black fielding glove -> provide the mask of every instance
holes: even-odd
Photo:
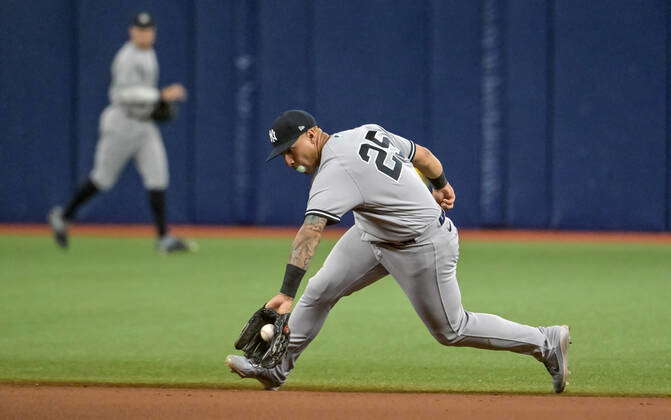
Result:
[[[169,102],[163,100],[159,100],[156,104],[150,116],[152,120],[160,123],[170,121],[176,117],[176,107]]]
[[[235,343],[235,348],[244,352],[246,358],[255,364],[267,368],[272,368],[279,364],[286,352],[288,346],[290,333],[288,324],[290,313],[280,314],[269,308],[262,307],[254,313],[242,330],[239,337]],[[261,328],[267,324],[274,324],[274,334],[272,339],[268,343],[261,338],[260,332]]]

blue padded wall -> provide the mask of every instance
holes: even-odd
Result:
[[[73,175],[73,85],[72,64],[76,57],[73,29],[74,14],[68,1],[39,2],[5,1],[0,9],[0,121],[0,221],[7,222],[45,221],[46,211],[53,202],[68,193]]]
[[[143,9],[153,13],[158,23],[157,51],[161,85],[179,81],[189,89],[189,100],[180,107],[178,119],[161,127],[169,159],[171,183],[168,195],[168,214],[170,222],[231,224],[298,225],[302,220],[311,178],[290,172],[279,158],[268,164],[263,162],[270,149],[267,131],[274,118],[285,109],[303,108],[313,113],[324,130],[332,133],[372,121],[430,148],[440,158],[457,193],[457,207],[449,214],[460,227],[495,226],[521,228],[668,230],[671,226],[671,138],[668,112],[671,8],[662,0],[605,1],[549,0],[453,0],[334,2],[319,0],[212,0],[192,1],[122,0],[112,3],[75,0],[30,3],[6,0],[0,14],[0,212],[0,222],[42,222],[50,206],[65,203],[91,170],[100,114],[106,105],[111,61],[126,39],[130,16]],[[86,222],[150,222],[150,214],[139,176],[131,162],[113,189],[82,208],[79,219]]]
[[[246,29],[236,27],[236,22],[241,22],[239,6],[215,0],[197,1],[195,19],[198,24],[194,32],[194,84],[189,103],[184,106],[194,122],[194,129],[192,141],[194,153],[193,172],[190,181],[195,209],[194,221],[209,223],[237,223],[235,210],[245,198],[235,193],[235,185],[239,184],[238,179],[247,175],[234,170],[235,152],[231,147],[237,135],[236,117],[248,101],[244,93],[250,89],[244,87],[244,81],[238,82],[240,71],[248,72],[252,70],[251,60],[245,58],[247,53],[239,40],[246,33]],[[243,94],[242,100],[236,99]]]
[[[547,117],[553,108],[548,102],[552,100],[551,90],[548,84],[551,77],[551,27],[548,27],[548,14],[553,11],[548,4],[532,0],[510,1],[506,21],[511,23],[505,25],[505,55],[507,80],[505,110],[507,117],[507,180],[506,212],[508,224],[525,228],[543,228],[548,226],[551,206],[549,148],[552,143],[551,124]]]
[[[657,230],[665,228],[666,125],[666,59],[665,4],[661,1],[638,1],[618,2],[619,7],[612,7],[612,1],[556,1],[555,32],[556,37],[553,172],[553,208],[551,226],[563,228],[630,229]]]

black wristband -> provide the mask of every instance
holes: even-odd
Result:
[[[291,264],[286,265],[285,275],[282,286],[280,290],[280,293],[294,298],[302,279],[306,272],[306,270]]]
[[[434,189],[440,189],[444,187],[447,183],[447,180],[445,176],[444,171],[439,177],[435,178],[428,178],[432,185],[433,185]]]

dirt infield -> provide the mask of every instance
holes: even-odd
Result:
[[[186,419],[246,419],[250,418],[277,419],[383,419],[450,418],[475,420],[482,419],[610,419],[671,419],[671,398],[657,398],[571,397],[566,395],[529,396],[473,394],[361,393],[343,393],[284,391],[277,392],[222,390],[95,387],[14,386],[0,385],[0,418],[7,419]]]
[[[460,237],[464,240],[489,241],[520,241],[525,242],[532,241],[555,242],[633,242],[671,244],[671,233],[619,232],[558,231],[542,230],[486,230],[460,229]],[[239,237],[249,238],[292,237],[296,234],[297,227],[240,227],[205,225],[178,225],[172,227],[175,234],[196,238],[200,237],[204,238]],[[90,225],[74,225],[71,230],[72,235],[93,236],[126,237],[148,237],[154,235],[154,228],[150,225],[90,224]],[[48,225],[32,224],[0,224],[0,235],[47,235],[51,233]],[[326,229],[324,236],[328,238],[338,238],[344,233],[344,229],[335,227]]]

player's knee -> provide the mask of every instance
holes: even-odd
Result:
[[[434,338],[441,344],[447,346],[451,346],[455,345],[460,342],[464,337],[458,333],[450,328],[446,328],[439,330],[432,330],[431,333]]]
[[[110,189],[114,184],[116,180],[113,178],[101,176],[95,173],[93,173],[90,177],[91,182],[95,185],[96,188],[101,191],[106,191]]]
[[[337,302],[337,298],[325,293],[320,294],[306,289],[302,297],[304,299],[306,306],[311,307],[331,307]]]
[[[144,185],[145,189],[150,190],[166,190],[168,186],[168,182],[167,179],[165,180],[146,180],[144,181]]]
[[[432,336],[440,343],[447,346],[451,346],[456,345],[464,339],[464,336],[459,332],[463,332],[469,319],[465,310],[461,306],[460,308],[447,312],[447,322],[443,324],[437,325],[430,329]]]
[[[339,297],[333,290],[333,285],[326,281],[320,281],[318,277],[316,276],[309,280],[308,286],[305,290],[300,300],[304,300],[306,306],[311,307],[331,307],[338,301]]]
[[[431,329],[432,336],[440,343],[446,346],[456,346],[466,337],[462,334],[465,329],[469,319],[465,310],[461,307],[456,310],[450,311],[447,315],[447,322],[439,326],[437,325],[435,329]]]

